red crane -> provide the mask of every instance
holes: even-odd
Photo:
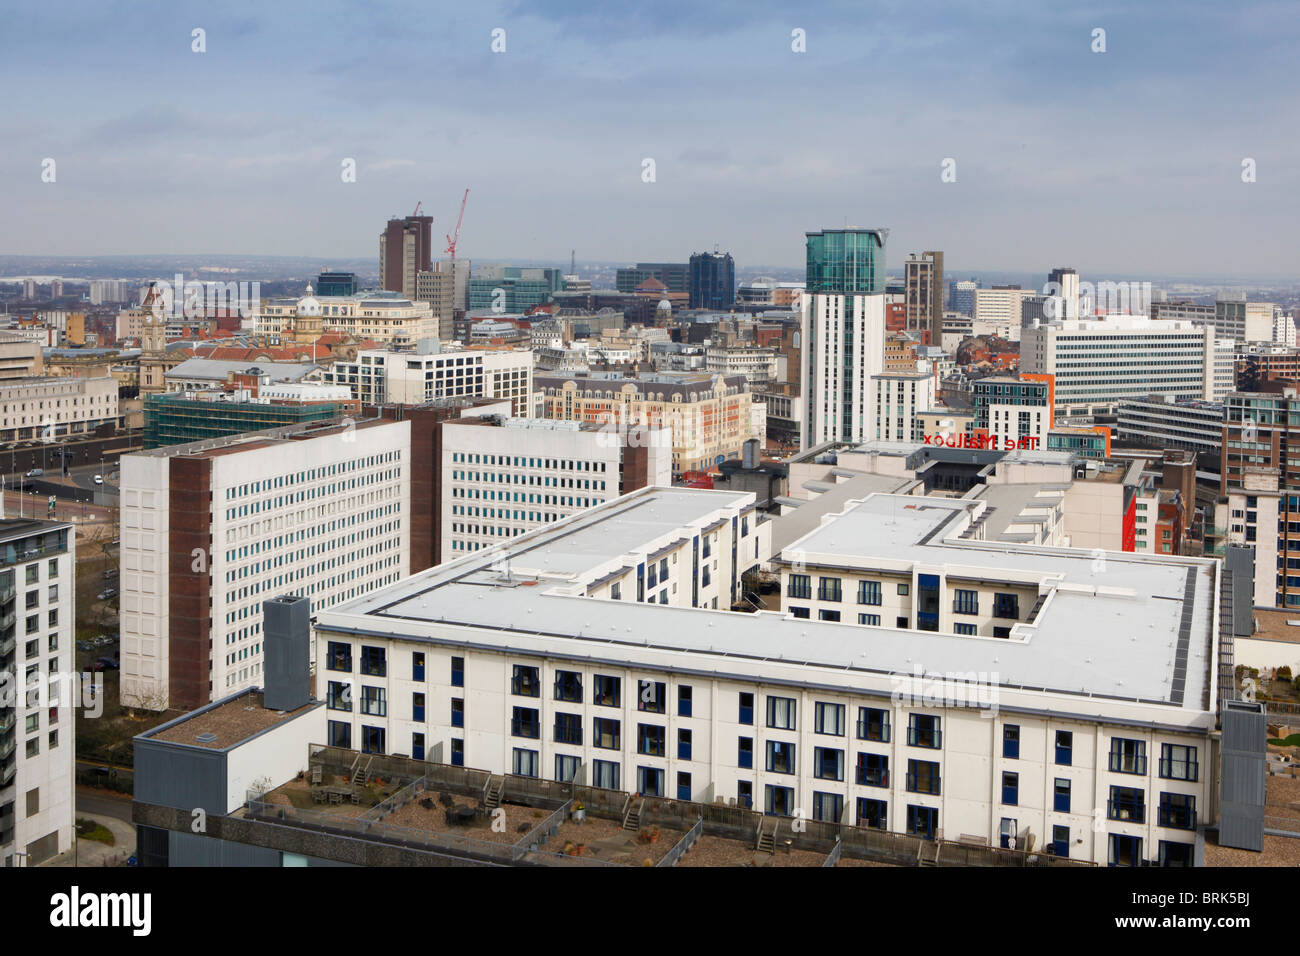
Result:
[[[450,255],[450,259],[454,261],[466,203],[469,191],[468,187],[464,193],[456,226],[453,234],[445,235],[448,245],[445,251]]]
[[[416,206],[411,218],[419,216],[420,210],[422,205],[422,201],[417,201],[417,206]]]

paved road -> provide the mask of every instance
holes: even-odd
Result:
[[[119,795],[84,787],[77,786],[75,795],[77,814],[87,813],[114,818],[131,824],[131,798],[126,795]]]

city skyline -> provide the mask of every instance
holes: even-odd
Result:
[[[1260,4],[1226,10],[1208,4],[1058,11],[1021,3],[915,10],[893,3],[871,18],[847,4],[659,6],[592,14],[561,3],[495,4],[462,10],[404,5],[345,16],[332,5],[266,9],[235,3],[216,13],[188,4],[13,13],[1,69],[18,92],[6,109],[13,147],[0,160],[0,199],[11,213],[0,228],[0,251],[38,255],[202,253],[371,257],[384,220],[423,203],[438,236],[452,229],[462,189],[471,187],[460,255],[482,261],[485,250],[510,249],[518,259],[561,257],[568,248],[600,248],[611,261],[668,259],[719,246],[743,263],[800,265],[804,230],[860,224],[889,224],[893,261],[928,247],[980,269],[1044,270],[1066,260],[1084,272],[1287,275],[1286,228],[1297,212],[1297,173],[1287,167],[1287,55],[1300,29]],[[114,226],[71,236],[62,225],[72,217]],[[345,159],[356,160],[356,182],[340,178]],[[1256,182],[1242,182],[1245,159],[1256,161]],[[55,182],[41,181],[45,159],[55,160]],[[955,182],[940,179],[946,159],[955,160]],[[193,52],[192,30],[202,28],[204,53]],[[654,159],[654,182],[644,182],[644,159]],[[1092,52],[1102,28],[1106,52]]]

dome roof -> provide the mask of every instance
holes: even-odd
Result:
[[[297,302],[297,313],[300,316],[311,317],[319,317],[322,313],[322,307],[319,301],[314,297],[312,284],[308,283],[305,296]]]

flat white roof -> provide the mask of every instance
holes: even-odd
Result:
[[[785,555],[802,551],[810,565],[825,561],[864,571],[893,569],[1039,584],[1047,596],[1030,624],[1018,624],[1010,640],[797,619],[775,612],[747,614],[585,597],[586,586],[684,537],[690,525],[713,523],[722,511],[751,506],[753,495],[693,489],[646,488],[513,540],[504,548],[473,553],[317,615],[318,629],[496,650],[505,653],[699,673],[762,683],[788,683],[888,696],[897,679],[924,672],[981,674],[1002,689],[1002,706],[1203,731],[1215,724],[1210,689],[1217,649],[1217,564],[1211,559],[1172,558],[1082,551],[955,540],[984,502],[871,494],[786,548]]]

